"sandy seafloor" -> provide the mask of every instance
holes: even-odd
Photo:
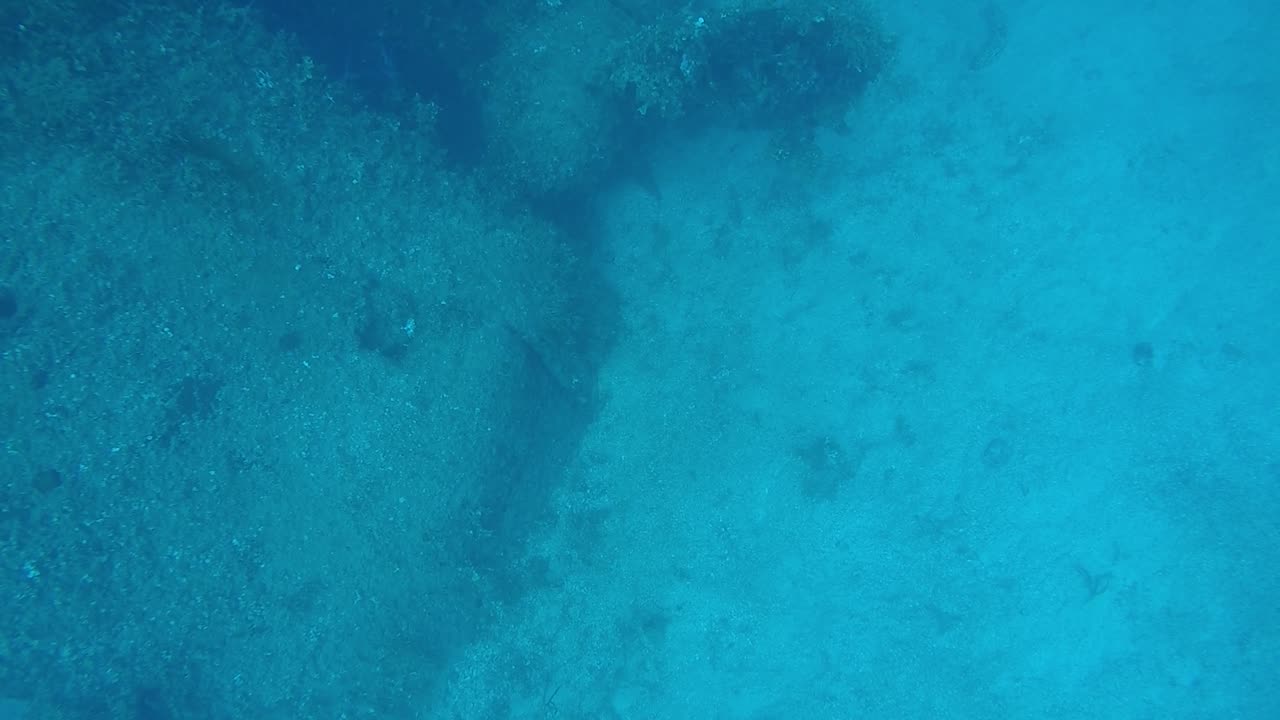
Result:
[[[417,178],[384,126],[324,114],[340,106],[295,59],[253,73],[217,42],[204,61],[143,42],[136,56],[173,73],[128,87],[143,136],[149,108],[169,139],[129,146],[200,157],[137,165],[154,186],[103,191],[82,146],[109,153],[114,137],[94,134],[86,145],[7,138],[4,220],[3,407],[0,495],[0,718],[571,718],[575,720],[1075,719],[1266,720],[1280,716],[1280,142],[1280,9],[1272,2],[929,2],[882,2],[897,56],[838,126],[792,136],[717,126],[666,138],[638,175],[600,196],[594,266],[617,297],[618,328],[595,376],[554,369],[524,400],[529,417],[495,430],[487,412],[535,385],[506,354],[555,356],[501,327],[537,314],[483,308],[485,277],[448,275],[473,249],[436,252],[459,236],[497,247],[506,238],[480,212],[387,177]],[[554,468],[525,469],[550,385],[591,383],[589,423]],[[256,114],[189,138],[172,96],[204,85],[180,72],[217,62]],[[271,215],[277,184],[255,185],[258,173],[316,191],[316,227]],[[270,224],[220,174],[254,188]],[[519,285],[510,263],[493,287]]]
[[[889,11],[899,62],[850,116],[847,132],[823,134],[820,159],[785,157],[763,136],[724,130],[689,139],[657,161],[658,190],[624,187],[607,200],[612,276],[622,295],[625,331],[601,377],[604,409],[584,443],[586,483],[558,503],[607,511],[597,563],[574,570],[569,590],[532,598],[474,652],[478,659],[538,627],[555,674],[553,703],[621,718],[1280,718],[1276,679],[1280,486],[1280,82],[1270,44],[1278,12],[1264,3],[1017,3],[989,16],[945,3],[903,3]],[[638,613],[641,636],[604,691],[586,681],[613,651],[614,617]],[[531,718],[546,697],[512,703]],[[555,534],[537,540],[554,555]]]

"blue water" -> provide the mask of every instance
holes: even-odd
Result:
[[[719,718],[1162,718],[1280,718],[1280,137],[1279,7],[1264,2],[882,3],[864,17],[845,5],[706,2],[685,7],[542,0],[508,4],[320,3],[23,4],[0,16],[0,720],[239,718]],[[872,18],[890,39],[880,62],[843,63],[848,18]]]

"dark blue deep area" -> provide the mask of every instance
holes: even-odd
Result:
[[[483,142],[476,89],[470,86],[462,68],[470,61],[482,59],[492,48],[494,41],[483,29],[481,4],[440,2],[430,16],[451,29],[439,35],[424,33],[422,27],[406,27],[398,22],[414,4],[336,2],[321,0],[266,0],[258,4],[270,29],[295,36],[301,45],[329,75],[351,85],[373,108],[392,113],[403,110],[413,96],[435,103],[441,110],[435,129],[451,160],[461,164],[477,163]]]

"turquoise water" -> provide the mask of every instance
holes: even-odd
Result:
[[[1279,718],[1280,558],[1280,82],[1273,50],[1280,11],[1266,3],[924,3],[712,2],[682,6],[540,0],[420,9],[417,4],[81,2],[0,6],[0,720],[47,718],[530,718],[771,720],[785,718]]]

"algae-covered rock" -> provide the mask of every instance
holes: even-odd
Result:
[[[549,11],[504,34],[505,46],[482,71],[490,163],[496,177],[534,195],[592,186],[640,139],[682,122],[800,127],[838,122],[850,105],[884,67],[893,49],[872,11],[860,3],[831,4],[817,0],[783,3],[772,0],[741,0],[702,14],[687,10],[656,10],[634,3],[598,3],[568,11]]]
[[[873,13],[861,3],[832,4],[813,0],[786,3],[750,1],[739,2],[702,16],[683,11],[665,13],[639,29],[625,44],[611,79],[615,87],[627,96],[637,114],[673,118],[696,112],[705,120],[733,120],[751,123],[825,122],[838,117],[879,73],[891,55],[892,44],[883,33]]]

